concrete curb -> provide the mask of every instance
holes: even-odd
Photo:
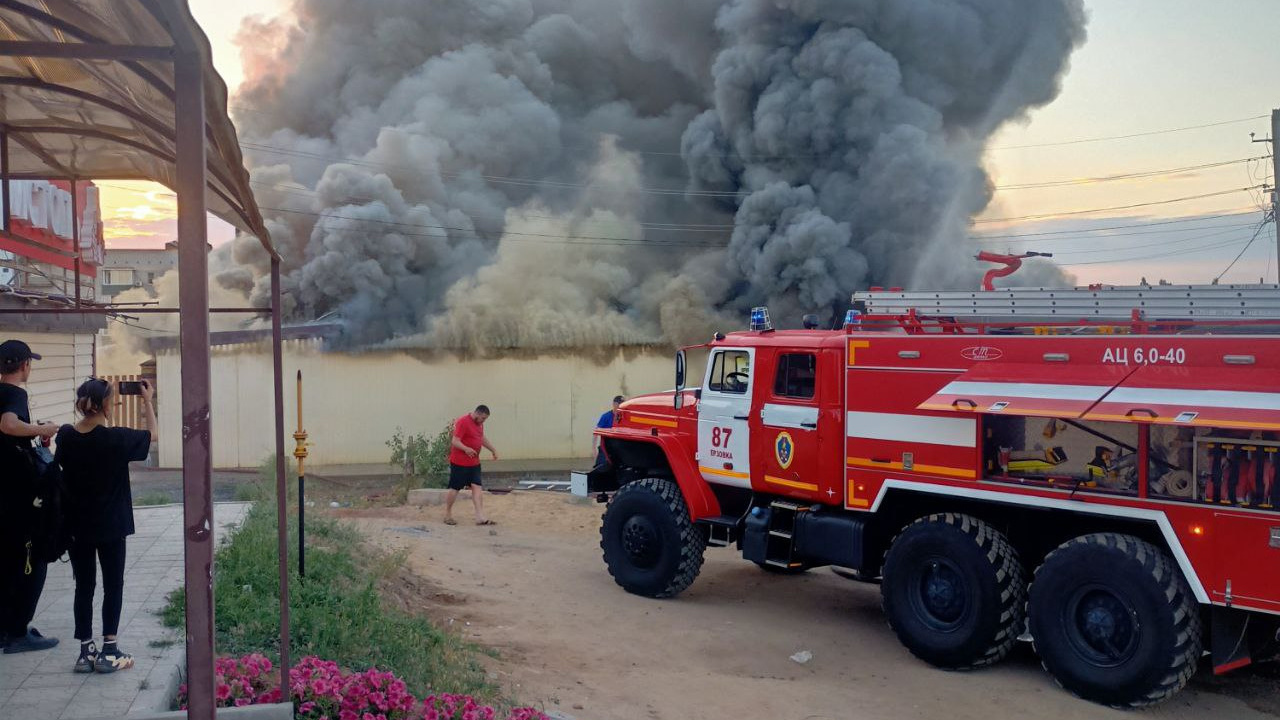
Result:
[[[146,688],[140,690],[128,714],[130,718],[140,715],[148,715],[170,711],[183,678],[185,665],[185,647],[177,633],[173,631],[175,643],[163,651],[145,680]]]
[[[253,705],[242,707],[220,708],[216,710],[216,716],[221,719],[250,720],[292,720],[294,711],[292,703]],[[189,714],[185,711],[170,711],[142,714],[131,714],[126,716],[134,720],[186,720]],[[99,720],[119,720],[119,716],[108,718],[104,717]]]
[[[185,712],[172,712],[172,707],[185,676],[186,652],[184,640],[180,631],[169,628],[167,637],[175,642],[162,651],[154,666],[143,682],[147,686],[139,691],[126,717],[131,718],[149,718],[188,717]],[[226,529],[227,533],[220,539],[225,542],[240,527],[241,521]],[[220,718],[233,710],[240,711],[250,708],[228,708],[217,711]],[[278,716],[249,715],[244,717],[266,719]],[[292,705],[288,704],[289,713],[279,717],[292,718]],[[134,510],[151,508],[167,506],[143,506]],[[243,717],[237,714],[228,714],[227,717]],[[214,502],[215,506],[232,503]]]

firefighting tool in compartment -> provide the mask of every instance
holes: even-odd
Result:
[[[1008,289],[985,292],[859,291],[840,331],[776,329],[765,308],[752,310],[749,331],[724,334],[676,354],[675,390],[636,397],[623,404],[615,427],[598,430],[608,462],[589,473],[588,488],[606,502],[600,541],[609,574],[628,592],[658,598],[675,596],[695,582],[707,547],[731,547],[770,574],[792,575],[826,565],[879,584],[888,621],[908,651],[939,668],[976,668],[999,662],[1027,632],[1045,667],[1064,688],[1094,702],[1125,707],[1156,704],[1181,690],[1207,650],[1216,673],[1273,657],[1280,628],[1280,494],[1275,478],[1280,446],[1280,287],[1219,285]],[[707,363],[695,372],[687,362],[694,349]]]

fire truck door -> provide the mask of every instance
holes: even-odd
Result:
[[[750,488],[749,433],[749,417],[753,387],[754,349],[724,349],[717,349],[711,354],[699,404],[698,443],[698,462],[701,475],[709,482]]]
[[[761,427],[754,440],[758,490],[795,496],[799,495],[821,502],[830,502],[838,495],[841,473],[834,473],[827,483],[819,483],[821,452],[818,430],[820,414],[818,384],[818,354],[814,352],[780,352],[776,357],[771,387],[761,387],[759,392],[765,393],[761,414]]]

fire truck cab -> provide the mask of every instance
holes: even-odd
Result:
[[[607,500],[600,543],[610,575],[627,591],[653,597],[673,597],[695,581],[707,546],[733,546],[765,571],[790,575],[828,564],[880,585],[888,621],[910,653],[941,668],[974,668],[998,662],[1028,634],[1046,669],[1067,689],[1089,700],[1124,708],[1155,704],[1182,689],[1206,651],[1219,673],[1274,655],[1280,628],[1280,526],[1280,334],[1256,317],[1260,306],[1280,317],[1280,290],[1191,287],[963,293],[859,293],[843,329],[774,331],[763,308],[752,311],[752,330],[721,335],[697,350],[707,354],[705,369],[694,371],[684,349],[676,357],[676,390],[628,400],[615,427],[600,431],[608,462],[590,473],[589,488]]]

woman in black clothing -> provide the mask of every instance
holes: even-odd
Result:
[[[83,419],[73,425],[64,425],[57,434],[56,459],[62,467],[67,494],[67,519],[72,538],[70,556],[76,588],[74,600],[75,636],[82,645],[74,668],[76,672],[112,672],[133,666],[132,657],[118,648],[117,633],[122,605],[126,536],[135,533],[128,463],[147,458],[156,427],[150,384],[142,382],[143,415],[148,431],[111,427],[111,405],[115,393],[109,381],[91,378],[78,388],[76,406]],[[103,647],[100,654],[92,640],[92,609],[98,562],[102,567],[104,598],[102,609]]]

